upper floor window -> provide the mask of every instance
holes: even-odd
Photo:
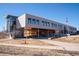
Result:
[[[76,30],[76,28],[70,27],[70,30]]]
[[[53,27],[53,23],[51,23],[52,28]]]
[[[48,25],[46,21],[44,21],[46,27]]]
[[[42,21],[43,26],[50,26],[50,23],[46,21]]]
[[[30,18],[29,17],[27,21],[26,19],[26,23],[31,24],[39,25],[39,20],[34,19]]]
[[[53,23],[51,23],[52,28],[53,27],[57,27],[57,24]]]
[[[39,20],[36,20],[36,24],[39,25]]]
[[[47,26],[50,26],[50,24],[51,23],[47,22]]]
[[[31,18],[28,18],[28,20],[26,22],[29,24],[31,24]]]
[[[32,19],[32,24],[36,24],[36,20],[34,19]]]
[[[62,25],[58,24],[58,27],[61,28],[62,28]]]
[[[43,26],[46,24],[44,23],[46,22],[42,21]]]

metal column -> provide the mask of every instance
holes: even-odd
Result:
[[[38,29],[38,39],[39,37],[39,27]]]

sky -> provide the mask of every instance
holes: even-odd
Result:
[[[67,24],[71,26],[76,27],[79,31],[79,25],[78,27],[79,23],[79,4],[77,3],[0,3],[0,31],[4,30],[5,25],[6,21],[6,20],[5,16],[9,14],[12,15],[19,16],[25,13],[26,13],[38,16],[52,20],[65,24],[66,24],[66,17],[68,19],[68,23]]]

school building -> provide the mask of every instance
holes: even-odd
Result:
[[[32,15],[28,14],[24,14],[20,16],[7,15],[6,17],[7,21],[6,19],[7,23],[7,27],[6,25],[7,29],[7,32],[11,33],[16,37],[39,37],[37,38],[42,37],[52,37],[54,33],[55,34],[67,34],[68,33],[69,34],[76,33],[77,29],[75,27],[65,24],[64,24],[51,20],[37,16]]]

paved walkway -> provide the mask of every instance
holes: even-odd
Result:
[[[48,42],[46,43],[57,45],[60,47],[61,47],[66,50],[73,51],[79,51],[79,43],[70,43],[57,41],[51,40],[39,40],[41,41]]]

